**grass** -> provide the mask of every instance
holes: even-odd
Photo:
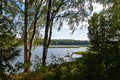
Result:
[[[80,51],[76,52],[73,52],[73,54],[82,55],[88,53],[85,51]]]
[[[30,74],[28,73],[17,73],[19,74],[11,75],[10,75],[12,79],[13,80],[21,80],[26,76]]]
[[[97,54],[97,52],[89,52],[83,51],[80,51],[76,52],[71,53],[73,54],[82,55],[90,53],[95,54]]]

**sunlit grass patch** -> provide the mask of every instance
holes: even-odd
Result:
[[[73,54],[75,54],[82,55],[88,53],[85,51],[79,51],[77,52],[73,52]]]

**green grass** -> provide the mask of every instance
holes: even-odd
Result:
[[[80,51],[76,52],[73,52],[73,54],[82,55],[88,53],[85,51]]]
[[[97,52],[89,52],[83,51],[79,51],[77,52],[73,52],[73,54],[83,55],[86,54],[90,53],[95,54],[97,54]]]

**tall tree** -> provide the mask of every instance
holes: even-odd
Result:
[[[40,33],[39,26],[41,26],[45,23],[43,21],[44,17],[40,17],[44,14],[42,13],[44,6],[43,4],[45,4],[45,0],[32,0],[28,1],[26,0],[25,2],[23,1],[19,1],[15,2],[14,0],[13,2],[18,8],[19,17],[22,18],[19,20],[23,23],[24,21],[23,33],[22,33],[24,37],[24,59],[25,67],[24,72],[29,72],[30,70],[31,63],[31,59],[33,47],[34,42],[35,42],[34,40],[38,38]],[[24,9],[20,8],[23,7],[24,7]],[[24,16],[24,17],[21,16],[25,15]],[[18,2],[19,2],[19,4],[17,3]],[[23,6],[20,6],[21,5]]]
[[[25,0],[25,5],[24,12],[25,10],[24,15],[24,64],[26,64],[25,68],[24,71],[24,72],[28,72],[29,70],[27,67],[29,66],[27,64],[29,63],[28,60],[28,0]]]
[[[116,1],[110,2],[108,7],[108,8],[104,10],[99,14],[97,14],[95,13],[91,19],[89,23],[89,28],[88,26],[89,31],[90,45],[91,43],[90,51],[93,51],[98,53],[93,55],[96,55],[94,56],[95,60],[97,63],[93,63],[95,62],[93,61],[89,62],[90,65],[94,65],[94,67],[98,63],[100,64],[102,65],[100,65],[102,69],[101,68],[101,73],[99,77],[99,79],[113,80],[111,79],[115,78],[120,79],[120,77],[117,75],[120,73],[118,68],[120,65],[118,64],[120,64],[118,60],[120,59],[119,56],[120,58],[120,44],[119,40],[120,38],[119,34],[120,36],[119,30],[120,32],[120,27],[119,22],[120,24],[119,18],[120,20],[120,16],[119,13],[120,15],[119,9],[120,11],[120,6],[118,5],[119,1],[117,0]],[[99,71],[97,68],[96,71],[95,69],[93,73],[94,75],[95,76],[93,76],[89,74],[89,78],[90,77],[93,79],[98,78],[97,76],[99,75],[96,75]],[[88,69],[91,70],[94,68],[92,67],[90,68]],[[116,75],[115,72],[118,71],[118,72]],[[91,59],[90,55],[89,56]],[[90,54],[92,55],[94,54],[92,54]],[[97,73],[95,74],[94,73]],[[113,75],[115,76],[112,76]]]
[[[35,38],[38,38],[40,33],[39,34],[39,29],[38,25],[39,26],[43,24],[42,21],[42,19],[40,19],[42,13],[41,6],[43,7],[45,6],[42,6],[45,1],[46,0],[24,0],[26,1],[22,0],[10,0],[10,4],[11,4],[16,8],[15,12],[14,10],[11,12],[14,12],[16,20],[15,19],[16,24],[18,27],[20,33],[22,33],[22,37],[24,41],[24,58],[25,68],[24,72],[29,72],[30,70],[31,58],[33,46]],[[21,31],[20,29],[21,27]],[[38,24],[39,22],[39,25]]]
[[[37,0],[33,2],[35,7],[34,11],[34,15],[33,18],[34,18],[32,22],[34,24],[32,25],[31,23],[31,27],[33,27],[33,29],[32,33],[30,37],[29,46],[29,53],[28,57],[29,63],[29,71],[30,69],[31,58],[33,45],[36,34],[38,26],[38,21],[39,21],[43,22],[41,20],[43,19],[40,20],[42,13],[39,11],[42,10],[41,8],[44,2],[43,0],[38,0],[40,1]],[[40,23],[39,25],[41,25]],[[38,32],[38,34],[39,34],[39,33]],[[38,37],[39,37],[39,36],[38,35]]]
[[[40,32],[39,31],[39,26],[40,26],[44,23],[41,17],[42,13],[42,8],[44,7],[43,5],[45,2],[45,0],[24,0],[26,1],[20,0],[16,1],[13,0],[9,3],[12,3],[14,6],[15,8],[16,6],[17,10],[15,13],[18,15],[16,15],[16,19],[18,19],[18,22],[16,22],[18,26],[22,28],[22,31],[19,32],[22,33],[22,37],[24,40],[24,59],[25,67],[24,72],[28,72],[30,71],[31,61],[32,52],[34,41],[35,39],[39,37]]]
[[[62,25],[64,21],[68,22],[68,25],[69,23],[71,30],[72,28],[74,32],[75,28],[74,26],[78,26],[80,21],[84,21],[86,18],[89,12],[89,10],[87,13],[87,9],[89,9],[91,12],[92,8],[91,3],[89,0],[88,1],[84,0],[83,1],[79,0],[66,0],[68,1],[64,0],[59,1],[57,0],[47,0],[47,12],[45,29],[44,38],[43,51],[42,64],[45,65],[46,63],[46,59],[49,45],[51,41],[52,32],[52,28],[55,23],[55,22],[59,24],[60,28],[59,26],[59,30]],[[88,3],[86,6],[85,3],[88,2]]]
[[[48,38],[49,36],[48,37],[49,32],[48,34],[49,30],[52,30],[48,27],[50,27],[51,19],[50,21],[51,9],[51,0],[49,0],[48,3],[47,10],[48,8],[47,13],[46,24],[45,29],[45,33],[43,47],[43,53],[42,62],[44,66],[46,63],[46,59],[47,51],[49,46],[49,42],[48,44],[49,40]]]
[[[18,44],[16,40],[15,30],[14,27],[15,29],[14,25],[15,26],[12,21],[13,20],[11,20],[8,18],[12,16],[7,17],[9,16],[4,16],[2,12],[4,11],[5,12],[2,4],[4,4],[1,0],[0,3],[1,4],[0,7],[0,79],[2,80],[6,79],[4,80],[7,80],[7,77],[6,72],[7,72],[11,71],[13,67],[12,66],[10,63],[12,61],[16,58],[18,58],[16,57],[20,54],[18,54],[20,50],[19,49],[17,46],[18,46]]]

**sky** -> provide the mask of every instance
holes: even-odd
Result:
[[[89,40],[87,35],[88,31],[87,26],[81,29],[80,27],[82,26],[79,26],[72,35],[71,32],[71,31],[69,27],[65,24],[65,26],[64,24],[60,31],[59,32],[57,27],[53,27],[52,39],[67,39],[80,40]],[[98,14],[103,8],[103,6],[99,4],[94,3],[93,5],[94,9],[93,7],[93,13],[97,12]],[[44,33],[44,29],[42,33],[43,34]],[[44,36],[45,35],[43,35],[43,36]]]
[[[75,31],[72,35],[72,30],[68,29],[70,28],[65,28],[63,27],[58,33],[58,29],[56,28],[53,29],[53,32],[52,39],[68,39],[81,40],[88,40],[87,33],[88,32],[87,28],[80,29],[80,28],[75,30]]]
[[[52,38],[53,39],[67,39],[80,40],[88,40],[87,33],[88,32],[87,28],[83,28],[83,29],[80,28],[76,29],[74,33],[72,35],[72,29],[71,31],[69,27],[62,27],[60,31],[59,32],[57,27],[53,27]],[[42,30],[42,35],[45,35],[43,33],[45,32],[43,31]]]

